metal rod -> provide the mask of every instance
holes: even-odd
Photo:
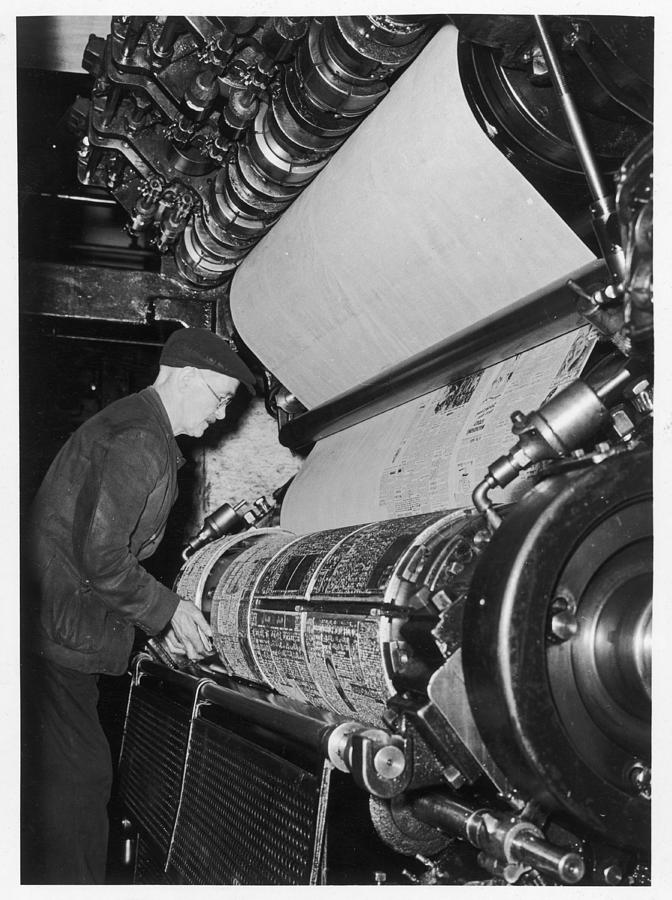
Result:
[[[496,859],[506,862],[517,862],[529,865],[569,884],[575,884],[582,879],[585,873],[585,863],[578,853],[563,847],[558,847],[545,840],[541,832],[531,823],[499,814],[489,810],[468,807],[439,794],[433,793],[414,798],[411,805],[412,811],[421,821],[464,838]]]
[[[121,97],[121,88],[119,85],[115,85],[106,99],[103,114],[101,117],[101,126],[108,127],[112,121],[116,113]]]
[[[178,31],[178,22],[175,16],[168,16],[163,26],[161,33],[154,46],[154,52],[159,56],[163,57],[168,56],[172,53],[173,47],[177,37]]]
[[[192,740],[194,727],[194,723],[198,715],[199,706],[202,704],[202,694],[205,687],[212,682],[201,680],[197,684],[193,699],[187,743],[186,751],[182,767],[182,771],[179,796],[176,810],[167,854],[164,866],[164,871],[168,871],[175,842],[175,837],[179,821],[181,820],[181,812],[185,797],[185,793],[186,775],[188,770],[190,757],[193,751],[193,745]]]
[[[44,199],[56,199],[81,202],[93,205],[108,205],[117,206],[117,200],[102,197],[73,195],[57,193],[40,192],[35,195]]]
[[[163,342],[134,340],[128,340],[112,338],[101,338],[89,336],[81,336],[57,333],[52,335],[56,339],[91,342],[97,342],[107,344],[122,344],[126,345],[139,346],[144,348],[149,347],[163,347]]]
[[[546,27],[542,16],[534,16],[535,25],[542,50],[574,144],[584,170],[590,191],[594,201],[590,208],[593,227],[602,253],[611,274],[611,279],[614,284],[621,284],[625,277],[625,258],[621,244],[620,231],[615,209],[614,195],[608,190],[597,163],[572,95],[567,85],[556,51]]]
[[[577,313],[575,296],[563,278],[509,306],[505,309],[441,342],[303,414],[291,420],[280,429],[279,438],[281,444],[293,448],[301,447],[393,408],[467,375],[539,345],[585,324],[585,320]],[[588,263],[568,276],[586,289],[608,279],[609,273],[602,259]]]
[[[145,20],[149,17],[139,16],[129,16],[128,20],[125,37],[122,50],[122,60],[126,61],[131,57],[138,44],[145,25]]]
[[[596,164],[594,156],[572,95],[568,87],[556,52],[542,16],[535,14],[534,19],[541,47],[549,72],[563,109],[564,114],[583,167],[594,200],[600,202],[609,195],[603,177]],[[607,216],[612,210],[605,208],[604,212]]]
[[[143,675],[153,676],[160,679],[165,682],[173,684],[191,691],[195,691],[198,686],[198,678],[185,672],[165,666],[155,662],[145,655],[141,655],[136,670],[136,681],[139,681]]]
[[[425,823],[468,839],[470,819],[481,811],[468,806],[430,794],[418,797],[413,801],[412,809],[419,819]]]
[[[201,692],[202,699],[240,716],[250,723],[266,728],[309,747],[320,750],[326,757],[329,734],[346,718],[316,710],[314,716],[291,707],[289,702],[283,703],[282,699],[272,695],[273,703],[263,698],[243,694],[219,685],[205,684]]]

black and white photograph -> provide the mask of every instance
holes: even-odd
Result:
[[[436,4],[316,10],[274,3],[235,5],[241,15],[127,14],[27,6],[2,17],[9,186],[6,369],[16,385],[6,506],[11,525],[6,670],[10,786],[16,789],[9,887],[96,885],[128,899],[157,884],[169,896],[187,886],[253,887],[660,888],[666,877],[659,851],[665,786],[666,678],[653,675],[667,651],[658,629],[666,623],[664,525],[670,372],[662,381],[654,427],[654,375],[668,350],[653,338],[654,44],[656,101],[665,120],[667,19],[644,5],[442,12]],[[661,129],[658,175],[664,176],[670,137]],[[668,252],[660,240],[660,285],[668,288]]]

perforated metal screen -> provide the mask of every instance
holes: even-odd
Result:
[[[169,871],[182,883],[268,884],[310,884],[315,843],[320,783],[315,776],[225,729],[206,721],[197,720],[193,726],[183,792],[170,859]]]
[[[139,831],[134,878],[135,884],[227,884],[272,885],[311,884],[319,881],[328,776],[318,755],[312,772],[205,718],[190,719],[192,704],[182,705],[167,698],[149,682],[141,682],[132,689],[120,768],[120,792],[130,818]]]
[[[155,847],[141,834],[138,839],[133,880],[134,884],[170,884],[172,883],[168,875],[164,872],[163,865],[163,860],[159,859]]]
[[[124,741],[119,772],[120,795],[135,825],[144,830],[155,844],[164,862],[167,856],[178,804],[190,723],[191,706],[185,707],[146,687],[141,683],[133,688],[126,721]]]

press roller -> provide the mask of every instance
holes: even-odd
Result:
[[[360,526],[346,527],[297,537],[284,530],[262,529],[215,541],[190,557],[177,578],[175,591],[196,603],[209,616],[220,664],[228,674],[266,685],[283,694],[373,724],[379,724],[388,699],[396,693],[425,690],[428,680],[442,658],[430,633],[440,612],[431,598],[451,587],[459,593],[466,569],[473,566],[480,552],[478,542],[483,533],[482,517],[467,511],[426,514]]]

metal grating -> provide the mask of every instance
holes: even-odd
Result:
[[[313,863],[317,835],[321,837],[322,829],[317,825],[321,791],[320,780],[313,774],[206,720],[198,719],[193,724],[183,791],[167,873],[179,884],[309,884],[313,879]]]
[[[172,883],[163,870],[163,859],[159,859],[153,846],[145,839],[143,835],[139,835],[136,852],[133,884],[170,884]]]
[[[167,855],[178,805],[191,713],[190,706],[183,707],[162,695],[145,687],[142,682],[133,688],[126,721],[124,740],[119,769],[120,795],[135,825],[144,830],[156,844],[165,861]]]

